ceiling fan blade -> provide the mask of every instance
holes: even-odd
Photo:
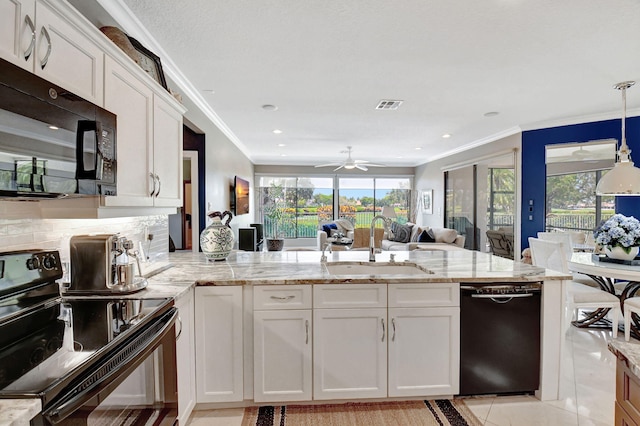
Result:
[[[319,167],[323,167],[338,166],[342,165],[342,163],[341,163],[329,163],[320,165],[313,166],[317,168]]]
[[[365,160],[355,160],[354,163],[359,164],[369,163],[369,161]]]
[[[371,163],[367,163],[366,166],[369,167],[387,167],[387,166],[383,164]]]
[[[344,165],[340,165],[340,166],[333,170],[334,172],[344,167]]]
[[[356,168],[363,171],[367,171],[368,169],[368,168],[361,164],[355,164],[355,168]]]

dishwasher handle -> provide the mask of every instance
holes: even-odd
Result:
[[[516,293],[512,294],[472,294],[471,297],[474,298],[482,298],[497,299],[510,298],[508,299],[515,298],[519,298],[532,297],[534,293]]]

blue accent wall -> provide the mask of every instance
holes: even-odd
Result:
[[[617,119],[527,131],[522,133],[522,201],[521,234],[522,248],[528,247],[528,237],[535,237],[539,231],[543,231],[545,223],[545,199],[546,185],[545,146],[554,144],[565,143],[587,142],[602,139],[614,138],[620,143],[621,133],[621,119]],[[640,166],[640,117],[626,118],[626,129],[627,143],[632,151],[632,158],[637,166]],[[634,216],[640,219],[640,197],[616,197],[616,212],[629,216]],[[529,215],[533,215],[533,220],[529,220]],[[531,199],[534,206],[530,206]],[[533,207],[533,213],[529,208]]]

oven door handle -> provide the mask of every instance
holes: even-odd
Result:
[[[98,362],[97,369],[77,379],[66,389],[62,393],[51,406],[45,408],[41,414],[52,424],[57,424],[63,421],[71,414],[88,401],[100,394],[105,388],[110,387],[112,381],[123,373],[129,373],[144,361],[146,357],[156,349],[167,335],[172,332],[171,338],[174,342],[175,336],[174,326],[178,313],[177,308],[173,307],[149,324],[135,336],[103,358]],[[111,364],[115,367],[110,369]]]

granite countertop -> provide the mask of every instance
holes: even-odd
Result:
[[[408,261],[434,273],[426,275],[369,275],[349,276],[331,275],[320,261],[321,253],[316,251],[249,252],[233,251],[225,261],[209,261],[202,253],[182,252],[169,253],[168,259],[173,267],[149,278],[149,292],[161,290],[163,283],[180,286],[190,282],[200,286],[215,285],[306,284],[342,283],[447,282],[527,282],[570,279],[569,275],[536,267],[483,253],[465,250],[453,251],[417,251],[395,252],[395,261],[399,263]],[[327,255],[328,263],[342,261],[368,263],[368,251],[335,251]],[[389,262],[391,252],[384,252],[376,255],[376,263]]]
[[[434,273],[415,275],[369,275],[349,276],[331,275],[326,268],[326,264],[320,262],[321,252],[312,251],[252,252],[234,251],[225,261],[209,261],[202,253],[182,252],[169,253],[166,258],[152,264],[143,265],[143,271],[148,280],[147,288],[134,294],[119,296],[125,298],[181,298],[192,286],[224,285],[309,284],[343,283],[364,284],[369,283],[420,282],[533,282],[544,280],[570,280],[571,276],[479,252],[463,250],[443,251],[421,251],[385,252],[376,255],[376,262],[381,263],[389,262],[391,253],[395,254],[395,262],[400,263],[407,261]],[[41,410],[40,399],[0,401],[0,425],[16,425],[25,424]],[[368,251],[337,251],[327,254],[329,264],[333,262],[360,262],[368,265]],[[636,358],[640,361],[640,350],[636,350]]]
[[[627,342],[620,340],[610,340],[608,343],[609,350],[616,355],[616,357],[627,360],[627,364],[632,373],[640,378],[640,344],[633,342]]]

